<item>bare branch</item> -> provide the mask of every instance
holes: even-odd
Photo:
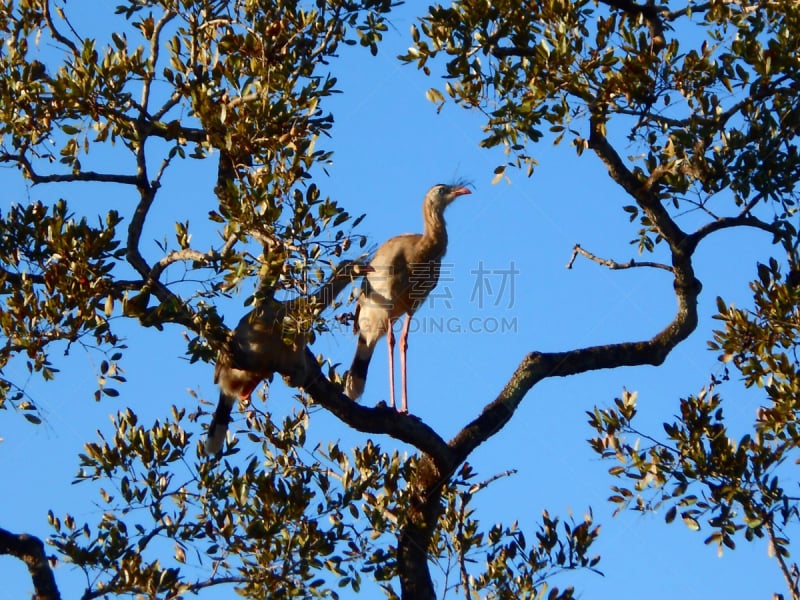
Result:
[[[650,32],[652,47],[653,51],[657,52],[663,48],[666,44],[664,34],[663,12],[651,2],[644,4],[639,4],[631,0],[598,0],[602,3],[622,11],[632,16],[641,16],[646,21],[648,29]]]
[[[178,597],[181,593],[188,592],[196,593],[204,589],[220,585],[233,584],[246,584],[251,580],[246,577],[242,576],[222,576],[218,577],[212,577],[206,580],[177,585],[176,593],[173,597]],[[108,597],[109,593],[115,591],[107,587],[93,590],[88,590],[81,596],[81,600],[92,600],[99,598]],[[124,590],[120,590],[119,595],[123,595],[122,592],[135,593],[145,597],[149,591],[138,587],[125,586]]]
[[[571,256],[566,266],[567,269],[571,269],[576,259],[579,254],[592,261],[607,267],[613,270],[618,270],[639,267],[647,267],[663,269],[670,272],[674,272],[673,268],[668,265],[661,263],[646,261],[636,261],[632,259],[625,263],[621,263],[608,259],[601,258],[582,248],[579,244],[574,244],[573,251]]]
[[[166,11],[155,25],[152,33],[150,42],[151,62],[151,70],[148,77],[145,77],[142,87],[141,103],[144,110],[149,104],[151,87],[155,72],[157,68],[160,46],[160,35],[167,23],[175,17],[178,13],[171,11]],[[145,116],[143,111],[141,117]]]
[[[204,253],[188,248],[183,249],[170,252],[156,263],[150,271],[148,280],[153,281],[158,280],[165,269],[174,263],[186,261],[192,261],[206,265],[212,262],[217,256],[215,252]]]
[[[411,445],[430,456],[437,465],[449,466],[455,465],[453,453],[444,440],[430,427],[412,415],[401,413],[382,403],[375,407],[369,407],[358,404],[343,394],[341,387],[329,381],[322,372],[321,368],[311,351],[306,349],[305,378],[301,386],[316,403],[324,407],[349,426],[361,432],[377,434],[385,434]]]
[[[465,493],[470,496],[471,496],[481,491],[486,488],[497,480],[517,474],[517,469],[510,469],[496,474],[485,480],[472,485]]]
[[[180,92],[176,91],[170,97],[156,113],[152,115],[150,120],[154,123],[158,122],[173,108],[180,103],[183,96]]]
[[[80,56],[80,52],[76,45],[56,28],[52,18],[51,9],[49,0],[45,0],[42,4],[43,15],[53,38],[68,47],[72,53],[74,57],[78,58]]]
[[[699,284],[697,289],[678,294],[679,309],[675,319],[661,332],[649,340],[605,345],[563,352],[549,353],[532,352],[523,359],[507,384],[495,400],[485,407],[481,415],[462,429],[449,443],[459,462],[465,460],[473,450],[503,428],[510,419],[525,396],[538,382],[551,377],[565,377],[595,370],[650,364],[660,365],[672,349],[689,336],[697,325],[697,298],[699,291]]]
[[[99,173],[91,171],[83,171],[75,173],[65,174],[35,175],[32,170],[28,170],[33,184],[57,183],[83,181],[84,182],[93,182],[114,183],[132,185],[136,185],[136,178],[132,176],[116,174]]]
[[[750,227],[762,230],[771,233],[778,238],[787,236],[787,231],[780,224],[768,223],[750,214],[752,210],[764,197],[764,193],[760,193],[755,196],[745,205],[737,216],[729,217],[721,217],[699,228],[695,232],[688,236],[685,243],[687,250],[691,252],[704,238],[717,231],[728,228],[739,227]]]
[[[34,599],[39,600],[60,600],[61,597],[45,552],[43,543],[39,538],[26,534],[14,534],[0,527],[0,553],[14,556],[25,563],[31,576],[34,589]]]
[[[33,185],[52,183],[60,183],[81,181],[86,182],[100,182],[133,185],[137,185],[137,180],[135,176],[110,173],[100,173],[92,171],[83,171],[71,173],[42,175],[37,173],[34,169],[29,159],[23,154],[16,154],[4,153],[0,155],[0,162],[6,162],[17,163],[31,181]]]
[[[777,538],[773,521],[770,519],[765,522],[765,526],[769,534],[770,542],[774,549],[774,555],[778,563],[787,586],[791,594],[792,600],[800,600],[800,588],[796,571],[796,567],[792,570],[788,565],[782,552],[782,548],[774,542]]]
[[[133,268],[146,280],[150,279],[151,269],[141,254],[139,249],[139,245],[143,228],[150,208],[154,200],[155,190],[150,189],[149,185],[146,180],[146,173],[141,173],[137,180],[137,184],[140,190],[141,198],[134,212],[128,229],[126,258]],[[139,164],[142,164],[144,160],[143,155]]]

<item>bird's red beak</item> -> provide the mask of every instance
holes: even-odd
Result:
[[[465,187],[461,187],[456,189],[452,192],[455,198],[456,197],[462,195],[472,194],[471,193],[471,191]]]

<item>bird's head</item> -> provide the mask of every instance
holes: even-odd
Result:
[[[459,196],[471,193],[467,186],[460,184],[438,184],[432,187],[426,195],[425,202],[431,209],[441,211]]]

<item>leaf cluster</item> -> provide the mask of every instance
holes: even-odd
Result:
[[[242,451],[235,442],[218,461],[205,459],[183,426],[189,415],[173,406],[171,417],[144,427],[131,409],[116,414],[110,438],[98,431],[99,440],[86,445],[76,483],[98,483],[100,518],[96,524],[80,523],[71,515],[48,517],[55,532],[50,540],[62,556],[86,572],[87,584],[85,599],[109,595],[172,598],[218,585],[233,585],[245,597],[296,598],[338,598],[342,588],[360,592],[365,574],[381,584],[388,598],[398,598],[391,582],[397,574],[395,536],[408,517],[409,479],[416,469],[415,461],[383,449],[371,442],[345,453],[336,442],[306,450],[307,413],[301,411],[278,424],[252,409],[248,414],[247,438],[259,445],[259,452],[241,463],[232,459]],[[495,525],[484,531],[469,505],[473,497],[493,481],[470,484],[475,475],[467,465],[443,491],[444,509],[431,550],[431,560],[464,570],[465,578],[457,584],[474,595],[486,591],[493,598],[533,597],[572,598],[571,589],[560,592],[546,582],[563,569],[593,568],[599,559],[587,554],[599,531],[587,514],[583,522],[562,524],[546,512],[532,548],[517,525]],[[198,455],[194,462],[187,461],[193,447]]]
[[[635,429],[632,422],[636,413],[636,394],[626,392],[613,409],[595,409],[590,415],[590,423],[601,435],[591,440],[591,445],[600,455],[620,463],[610,469],[611,475],[633,481],[633,486],[619,485],[610,499],[622,509],[655,510],[664,506],[667,523],[679,517],[692,530],[711,529],[704,543],[735,549],[738,534],[748,541],[767,538],[771,555],[776,557],[794,596],[798,585],[785,561],[789,556],[789,535],[800,519],[800,499],[793,493],[798,481],[790,465],[800,460],[797,420],[800,389],[797,349],[800,333],[797,308],[800,298],[794,275],[783,276],[777,260],[758,266],[758,278],[751,284],[756,305],[752,310],[738,309],[719,299],[717,317],[725,327],[715,332],[711,348],[720,353],[720,361],[734,368],[745,387],[757,389],[764,404],[758,408],[749,432],[736,437],[725,418],[722,395],[715,390],[731,377],[727,370],[722,381],[716,380],[701,392],[680,401],[680,412],[675,421],[663,424],[666,437],[662,442]],[[634,443],[626,439],[627,434],[641,438]],[[640,446],[641,439],[647,440],[647,446]]]
[[[0,335],[7,341],[0,349],[0,373],[14,355],[25,355],[27,371],[40,374],[46,380],[51,379],[57,370],[51,363],[48,349],[53,342],[77,343],[111,347],[120,346],[120,339],[112,332],[111,323],[115,303],[122,297],[115,283],[113,268],[122,255],[116,235],[116,228],[120,221],[118,213],[112,210],[93,227],[86,218],[80,218],[69,212],[65,202],[59,201],[49,208],[41,203],[34,203],[27,206],[13,205],[0,219],[0,294],[4,299],[4,307],[0,314]],[[11,400],[19,400],[22,393],[15,393]]]
[[[7,43],[0,57],[0,163],[16,167],[33,188],[79,182],[126,188],[137,200],[128,214],[115,207],[105,216],[85,217],[69,199],[35,201],[3,215],[0,273],[9,298],[0,310],[5,338],[1,369],[12,356],[27,355],[32,370],[53,376],[47,345],[61,338],[73,343],[90,330],[103,352],[119,342],[109,331],[110,318],[121,314],[160,329],[165,323],[179,323],[191,332],[188,349],[193,360],[213,358],[226,332],[214,302],[255,278],[260,282],[246,303],[278,296],[289,301],[306,297],[326,280],[334,262],[367,241],[349,232],[359,222],[308,179],[330,161],[330,152],[317,148],[317,140],[329,132],[333,117],[323,109],[323,101],[338,90],[327,66],[342,44],[359,44],[374,49],[381,36],[391,1],[274,2],[130,1],[117,5],[112,32],[89,38],[66,8],[52,2],[3,2],[0,25]],[[153,207],[160,204],[173,162],[217,158],[216,205],[209,206],[207,223],[175,222],[175,237],[146,247],[141,241]],[[311,334],[326,329],[318,307],[298,301],[287,325]],[[117,226],[126,219],[126,232]],[[6,392],[15,384],[4,382]]]
[[[445,91],[431,90],[429,98],[440,105],[448,97],[463,107],[480,110],[486,117],[484,147],[501,147],[515,158],[507,164],[526,168],[529,176],[536,164],[527,147],[549,133],[556,145],[567,137],[579,155],[589,148],[597,151],[608,136],[632,149],[626,161],[631,176],[604,150],[602,158],[613,178],[633,196],[651,190],[676,209],[701,210],[714,220],[726,212],[717,195],[727,190],[725,203],[748,208],[768,198],[782,205],[784,212],[775,218],[783,223],[794,212],[800,160],[795,142],[800,122],[794,98],[800,88],[797,29],[800,18],[796,4],[785,0],[757,6],[741,2],[714,2],[674,9],[668,5],[604,0],[600,2],[549,0],[532,4],[455,2],[451,6],[434,5],[412,30],[413,45],[401,59],[431,73],[431,65],[441,60]],[[649,215],[642,214],[642,228],[634,242],[642,250],[652,250],[661,238]],[[507,165],[500,165],[495,172],[501,177]]]

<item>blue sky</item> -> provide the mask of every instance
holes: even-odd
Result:
[[[479,148],[481,116],[447,104],[439,115],[424,93],[437,82],[393,58],[406,49],[413,13],[407,8],[398,11],[377,58],[362,49],[346,49],[332,66],[343,92],[325,105],[335,115],[334,137],[319,144],[335,152],[332,165],[317,184],[352,214],[368,213],[360,228],[375,244],[400,233],[421,231],[421,198],[431,185],[464,177],[473,183],[473,194],[459,198],[447,211],[449,247],[437,298],[420,309],[409,340],[409,409],[449,439],[497,395],[526,352],[559,350],[652,336],[672,318],[675,307],[671,278],[665,271],[638,269],[613,272],[579,258],[571,271],[565,268],[575,242],[598,255],[623,261],[635,256],[636,227],[621,208],[630,201],[609,181],[602,165],[589,152],[578,158],[569,146],[553,147],[547,138],[530,150],[540,163],[531,179],[509,170],[510,181],[491,185],[494,167],[505,161],[502,153]],[[766,233],[723,232],[704,243],[696,257],[697,274],[703,283],[698,330],[659,367],[640,367],[544,381],[530,392],[512,421],[469,459],[482,479],[513,468],[517,474],[497,481],[479,495],[475,503],[483,524],[518,520],[531,535],[543,508],[553,515],[583,514],[590,506],[602,531],[596,547],[604,577],[586,573],[568,573],[554,585],[575,584],[580,598],[765,598],[785,587],[764,542],[744,543],[718,557],[716,548],[702,544],[709,531],[691,532],[680,524],[664,525],[663,514],[624,513],[612,519],[609,487],[616,483],[585,441],[592,436],[584,411],[611,404],[624,387],[639,392],[639,427],[656,435],[678,410],[678,399],[698,391],[721,366],[707,347],[717,294],[741,307],[750,304],[749,279],[771,250]],[[0,473],[7,486],[0,499],[1,527],[47,537],[47,509],[92,522],[98,515],[96,488],[71,484],[83,443],[95,440],[95,430],[111,431],[108,415],[130,405],[146,422],[166,413],[168,405],[194,406],[189,389],[212,401],[216,396],[210,365],[186,363],[181,329],[143,330],[131,324],[124,363],[128,382],[120,387],[121,397],[94,402],[96,360],[77,349],[57,364],[62,370],[55,382],[45,385],[32,379],[27,389],[44,411],[46,424],[33,428],[15,413],[3,414]],[[167,175],[156,213],[161,221],[143,239],[171,236],[176,204],[201,228],[205,212],[214,208],[212,163],[185,163]],[[76,211],[103,211],[113,206],[128,215],[135,198],[98,186],[27,190],[14,170],[0,170],[5,205],[38,197],[67,196]],[[346,448],[364,443],[369,436],[352,431],[320,410],[311,415],[310,438],[337,441]],[[356,342],[350,331],[340,328],[319,339],[313,349],[344,365],[349,364]],[[0,600],[21,597],[30,592],[30,580],[21,562],[0,556],[4,580]],[[745,426],[753,417],[759,399],[730,383],[721,390],[729,399],[726,415]],[[376,350],[362,403],[388,399],[385,343]],[[81,574],[66,564],[55,571],[64,598],[78,597],[84,586]],[[290,391],[277,382],[270,391],[269,408],[277,416],[298,408]],[[234,301],[225,319],[232,326],[246,310]],[[206,598],[231,598],[232,591],[204,592]],[[258,448],[243,440],[242,461]],[[387,438],[378,440],[383,447],[409,450]],[[475,296],[476,286],[489,283],[482,302]]]

